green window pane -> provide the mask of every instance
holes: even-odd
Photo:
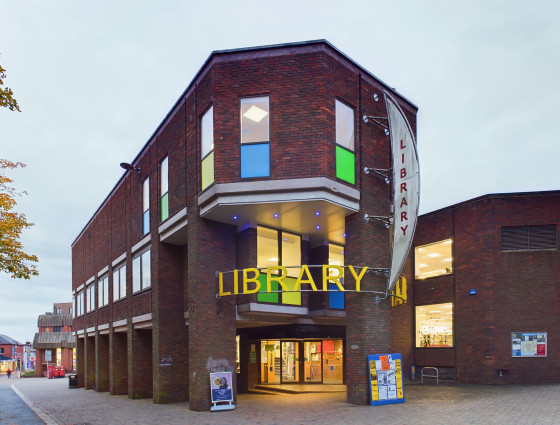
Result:
[[[348,182],[355,185],[355,154],[339,146],[336,146],[336,177],[340,179]]]
[[[162,221],[166,220],[169,216],[169,200],[168,193],[164,193],[166,194],[162,196],[161,201],[161,221]]]
[[[261,291],[257,294],[257,299],[259,302],[278,303],[279,299],[279,293],[267,293],[266,291],[267,277],[266,273],[261,273],[259,277],[259,281],[261,285]],[[271,284],[271,291],[278,291],[278,283],[273,281]]]
[[[302,305],[301,298],[301,292],[282,292],[282,304],[298,305]],[[286,277],[283,281],[286,287],[291,290],[295,288],[296,283],[297,279],[293,278]]]
[[[214,152],[209,153],[202,161],[201,166],[202,190],[203,190],[210,185],[214,183]]]

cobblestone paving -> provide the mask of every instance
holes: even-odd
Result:
[[[560,424],[560,384],[516,386],[417,385],[405,385],[406,403],[372,407],[347,404],[344,393],[275,395],[240,394],[236,410],[220,412],[192,412],[188,410],[188,403],[179,403],[164,405],[154,405],[150,399],[131,400],[124,396],[117,396],[81,389],[68,389],[68,379],[55,379],[36,378],[20,380],[15,386],[29,401],[49,415],[56,423],[66,425],[123,424],[181,424],[206,425],[243,424],[281,425],[316,424],[325,425],[356,424],[428,424],[432,425],[445,424],[509,424],[532,425]]]

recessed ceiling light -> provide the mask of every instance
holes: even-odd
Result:
[[[253,121],[258,123],[268,115],[268,112],[254,105],[253,105],[242,115],[245,117]]]

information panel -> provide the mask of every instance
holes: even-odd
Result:
[[[213,405],[210,410],[212,411],[221,410],[231,410],[235,408],[235,405],[233,405],[232,376],[231,372],[217,372],[215,373],[210,373],[211,401]]]
[[[386,354],[382,355],[368,355],[368,367],[370,378],[370,400],[372,406],[377,405],[400,403],[405,403],[402,370],[402,361],[401,354]]]
[[[512,342],[512,357],[547,357],[547,332],[514,332],[511,334]]]

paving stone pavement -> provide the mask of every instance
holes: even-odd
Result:
[[[405,385],[405,403],[381,406],[357,406],[346,403],[344,393],[262,395],[254,394],[239,394],[236,410],[219,412],[193,412],[188,410],[188,402],[163,405],[152,404],[151,399],[131,400],[124,396],[114,396],[89,390],[68,388],[68,379],[27,378],[19,380],[14,386],[34,407],[38,407],[50,417],[54,424],[71,425],[124,424],[191,424],[195,425],[254,424],[259,425],[356,424],[428,424],[432,425],[445,424],[508,424],[533,425],[560,424],[560,384],[500,386],[457,385]]]

